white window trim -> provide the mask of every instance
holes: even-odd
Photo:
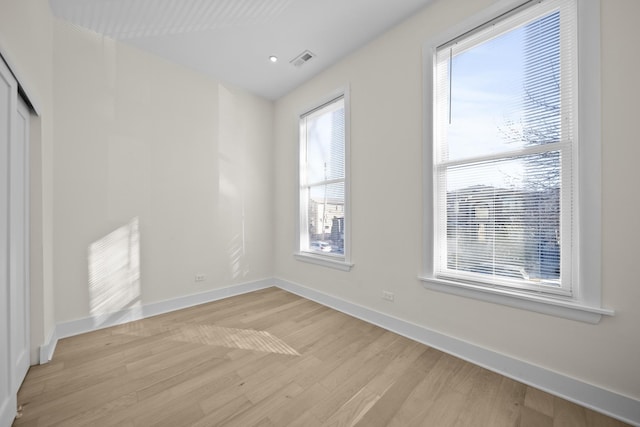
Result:
[[[300,195],[300,140],[297,136],[296,179],[296,208],[298,212],[296,216],[295,249],[293,254],[294,258],[300,261],[343,271],[350,271],[354,264],[351,261],[351,235],[350,170],[350,106],[349,85],[344,86],[333,91],[310,106],[301,110],[295,117],[296,129],[296,135],[300,135],[300,118],[309,112],[340,97],[344,99],[345,117],[345,175],[344,180],[345,202],[344,207],[345,213],[344,220],[345,224],[344,247],[344,254],[339,256],[334,254],[321,254],[313,252],[302,251],[300,247],[301,224],[300,215],[300,208],[301,204]]]
[[[343,260],[341,256],[340,259],[334,259],[330,258],[330,255],[316,255],[315,253],[305,252],[300,251],[293,254],[296,259],[303,262],[314,264],[343,271],[350,271],[354,264]]]
[[[603,315],[612,316],[615,311],[601,307],[601,143],[600,40],[600,0],[578,0],[578,67],[579,71],[578,92],[579,99],[578,134],[580,138],[578,168],[578,232],[576,247],[578,251],[577,286],[573,299],[567,300],[553,298],[549,296],[523,293],[508,289],[491,288],[439,279],[434,276],[434,248],[433,243],[435,235],[434,204],[435,178],[433,174],[433,104],[434,100],[433,75],[436,48],[454,38],[526,2],[521,0],[503,0],[430,40],[423,46],[424,82],[423,119],[424,138],[423,161],[423,207],[424,211],[423,272],[419,277],[426,288],[434,290],[584,322],[598,323]]]

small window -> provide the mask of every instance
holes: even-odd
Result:
[[[300,213],[299,236],[299,257],[306,261],[322,259],[322,263],[328,263],[341,269],[347,264],[348,241],[347,156],[347,127],[345,94],[337,96],[300,116],[300,165],[299,172],[300,186],[299,205]]]
[[[430,52],[432,72],[430,138],[428,158],[432,172],[427,174],[428,222],[429,256],[426,281],[440,285],[457,287],[475,292],[552,302],[563,301],[567,304],[599,302],[599,285],[588,288],[581,283],[579,242],[584,225],[579,223],[580,201],[578,197],[580,155],[597,150],[597,142],[586,140],[595,137],[579,134],[577,0],[543,0],[528,2],[434,46]]]

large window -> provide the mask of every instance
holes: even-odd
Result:
[[[341,94],[300,115],[300,166],[299,170],[300,188],[299,204],[300,212],[298,259],[317,261],[333,267],[348,269],[348,228],[347,153],[347,122],[345,112],[345,93]]]
[[[580,271],[580,250],[581,236],[579,188],[582,184],[579,178],[581,151],[592,150],[581,135],[578,95],[578,0],[543,0],[526,3],[479,24],[433,47],[431,51],[431,134],[427,184],[429,241],[427,282],[484,293],[552,303],[556,305],[599,304],[599,287],[585,292]]]

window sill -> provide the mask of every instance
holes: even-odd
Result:
[[[342,258],[336,258],[329,256],[325,256],[302,252],[297,252],[293,254],[295,258],[300,261],[314,264],[336,269],[343,271],[350,271],[354,264],[347,262]]]
[[[426,288],[451,294],[528,310],[553,316],[595,324],[599,322],[602,316],[614,316],[614,310],[585,305],[579,302],[556,299],[540,295],[527,294],[509,290],[485,288],[478,286],[428,277],[419,277]]]

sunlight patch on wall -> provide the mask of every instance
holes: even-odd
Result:
[[[139,227],[138,218],[134,218],[126,225],[119,228],[93,243],[89,247],[88,263],[89,279],[90,313],[95,323],[103,323],[99,320],[107,316],[116,316],[125,309],[130,314],[132,310],[142,310],[141,305]]]
[[[248,266],[245,259],[244,229],[243,227],[242,233],[233,237],[229,243],[228,252],[231,271],[231,275],[233,279],[248,277],[249,271]],[[244,221],[243,226],[244,228]]]
[[[245,218],[245,194],[247,190],[247,183],[246,152],[247,142],[245,114],[240,107],[235,94],[220,83],[218,87],[219,99],[218,159],[219,179],[219,215],[228,225],[223,239],[227,242],[227,250],[229,270],[232,279],[239,279],[248,276],[250,269],[246,254]]]

